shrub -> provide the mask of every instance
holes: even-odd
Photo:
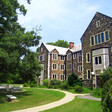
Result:
[[[24,83],[23,86],[25,87],[29,87],[29,84],[28,83]]]
[[[68,85],[67,81],[65,82],[63,82],[60,86],[61,89],[68,89]]]
[[[102,96],[102,88],[95,88],[97,89],[93,89],[92,94],[92,96],[99,97],[101,98]]]
[[[61,82],[62,81],[54,79],[50,81],[51,86],[52,85],[56,85],[60,86]]]
[[[83,93],[83,88],[81,86],[77,85],[74,87],[75,92],[81,93],[82,91]]]
[[[30,87],[37,87],[37,84],[32,82],[30,83]]]
[[[49,79],[45,79],[44,81],[43,79],[43,85],[47,87],[50,85],[50,80]]]
[[[72,74],[68,77],[68,85],[70,86],[74,86],[78,85],[82,86],[82,82],[78,79],[78,76],[74,73]]]
[[[110,67],[103,71],[105,72],[101,73],[98,80],[100,80],[98,82],[98,86],[101,87],[103,87],[104,83],[111,78],[112,78],[112,66]]]
[[[103,107],[103,111],[106,112],[111,112],[112,110],[112,78],[107,81],[106,82],[103,87],[102,94],[102,99],[101,103]]]

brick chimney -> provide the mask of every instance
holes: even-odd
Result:
[[[71,50],[74,46],[74,42],[69,42],[69,47]]]

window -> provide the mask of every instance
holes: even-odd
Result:
[[[104,33],[101,33],[101,42],[104,42]]]
[[[91,45],[94,45],[94,37],[91,37]]]
[[[95,44],[97,44],[98,43],[97,36],[96,34],[95,36]]]
[[[57,68],[58,65],[57,64],[53,64],[53,69],[56,70],[57,70],[58,66]]]
[[[60,60],[65,60],[65,57],[64,56],[60,56]]]
[[[72,64],[67,64],[67,69],[72,69]]]
[[[40,61],[44,61],[44,55],[41,55],[39,58]]]
[[[100,27],[100,21],[97,21],[96,23],[96,27]]]
[[[107,30],[105,33],[106,41],[109,40],[109,35]]]
[[[81,65],[79,66],[78,67],[78,72],[82,72],[82,65]]]
[[[57,79],[57,74],[53,74],[52,77],[53,79]]]
[[[95,45],[105,42],[109,40],[109,31],[106,31],[102,32],[98,34],[94,35],[90,38],[92,40],[90,41],[91,43],[90,42],[91,45],[91,46],[95,44]],[[95,43],[94,44],[94,42],[95,42]]]
[[[43,48],[41,48],[41,52],[43,52]]]
[[[61,81],[65,80],[65,75],[63,74],[60,75],[60,80],[63,80]]]
[[[90,63],[90,53],[87,53],[86,56],[86,62],[89,63]]]
[[[76,57],[76,54],[73,54],[73,59],[77,58]]]
[[[95,57],[95,64],[97,65],[98,64],[102,64],[102,60],[100,55],[99,57]]]
[[[80,51],[78,54],[78,61],[79,63],[82,62],[82,53]]]
[[[64,70],[65,69],[65,65],[63,63],[60,67],[61,70]]]
[[[100,33],[99,35],[98,33],[98,43],[101,43]]]
[[[68,54],[67,56],[67,60],[70,60],[71,58],[71,54]]]
[[[87,71],[87,79],[90,79],[91,77],[91,70],[89,68]]]
[[[58,56],[57,54],[54,54],[52,55],[54,60],[56,60]]]

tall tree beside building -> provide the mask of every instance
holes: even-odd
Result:
[[[0,82],[7,82],[12,81],[13,83],[13,76],[20,73],[20,64],[22,61],[21,57],[24,56],[28,55],[32,51],[28,48],[32,46],[36,46],[39,44],[39,40],[42,38],[38,35],[38,32],[35,32],[35,29],[31,30],[33,31],[26,32],[24,28],[17,22],[18,18],[18,14],[20,14],[25,15],[27,11],[24,6],[19,4],[18,1],[19,0],[0,0]],[[30,0],[27,0],[28,3],[30,3]],[[35,60],[32,60],[32,64],[33,62]],[[34,70],[36,69],[32,69],[32,71]],[[17,76],[19,77],[18,74]],[[22,75],[24,75],[23,73]]]

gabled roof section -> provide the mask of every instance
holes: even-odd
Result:
[[[50,45],[43,43],[46,48],[50,53],[55,49],[59,52],[60,55],[66,55],[66,53],[68,49],[69,48],[57,47],[59,46]]]
[[[99,12],[96,12],[96,13],[90,23],[85,31],[82,36],[81,39],[82,41],[82,39],[87,31],[88,31],[91,26],[92,23],[95,19],[96,18],[98,17],[99,19],[103,18],[107,18],[111,20],[112,22],[112,18],[106,15]]]

